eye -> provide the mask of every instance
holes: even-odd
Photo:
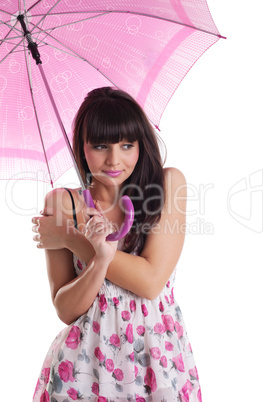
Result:
[[[123,144],[123,148],[127,150],[128,150],[134,147],[134,145],[132,144]]]
[[[94,145],[93,148],[93,149],[100,150],[105,149],[108,147],[106,145],[102,144],[98,145]]]

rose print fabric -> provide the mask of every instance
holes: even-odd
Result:
[[[174,299],[173,286],[175,275],[175,270],[159,297],[152,301],[141,298],[130,292],[117,286],[105,279],[94,302],[87,312],[60,333],[53,342],[46,357],[37,383],[33,402],[70,402],[76,400],[96,402],[110,402],[114,401],[143,402],[151,401],[160,402],[202,402],[198,376],[191,347],[189,342],[180,308]],[[85,264],[74,255],[74,264],[77,275],[85,268]]]

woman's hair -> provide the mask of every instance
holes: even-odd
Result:
[[[163,206],[165,201],[164,186],[163,163],[158,145],[157,136],[144,112],[137,102],[126,92],[108,87],[102,87],[89,92],[77,112],[73,125],[73,149],[77,164],[84,182],[91,183],[91,175],[84,154],[84,142],[95,144],[109,143],[113,144],[125,140],[130,142],[139,141],[139,158],[134,170],[131,175],[124,183],[122,195],[128,195],[132,200],[135,212],[134,222],[132,228],[125,238],[125,251],[129,253],[135,250],[139,254],[143,248],[146,236],[155,225],[159,222]]]

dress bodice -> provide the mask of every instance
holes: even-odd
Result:
[[[116,298],[120,296],[121,300],[124,295],[127,297],[138,298],[140,297],[127,290],[113,283],[107,279],[105,279],[99,291],[99,293],[111,298]],[[162,291],[158,298],[164,298],[167,303],[168,300],[172,305],[174,301],[173,290],[174,282],[175,278],[176,270],[174,270],[169,280]],[[78,277],[86,267],[86,263],[82,261],[73,253],[73,259],[75,271]],[[123,248],[124,238],[123,238],[118,241],[118,250],[123,251],[124,247]],[[137,252],[135,250],[130,254],[137,255]]]

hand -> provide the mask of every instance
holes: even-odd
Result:
[[[66,240],[67,236],[75,233],[74,223],[72,219],[68,219],[66,215],[62,214],[52,214],[56,211],[45,209],[41,212],[42,216],[32,218],[32,222],[34,225],[32,229],[33,233],[37,233],[33,238],[34,241],[38,242],[37,248],[46,249],[61,249],[66,247]]]
[[[109,263],[113,260],[115,253],[117,249],[118,241],[111,241],[113,242],[106,241],[106,237],[111,233],[115,232],[115,228],[102,213],[103,212],[98,202],[96,202],[96,208],[94,216],[91,217],[87,223],[84,230],[85,237],[90,241],[95,250],[96,258],[104,260]]]

